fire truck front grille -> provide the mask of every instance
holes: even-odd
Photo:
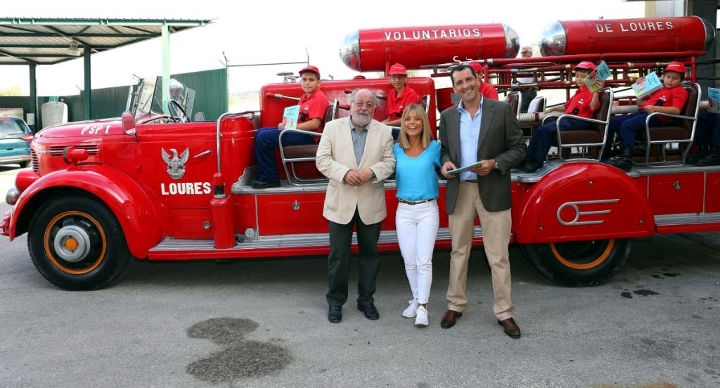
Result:
[[[97,154],[99,150],[97,144],[92,144],[88,145],[78,145],[73,148],[79,149],[83,149],[87,150],[88,154],[92,156]],[[48,154],[52,156],[63,156],[67,146],[51,146],[48,151]]]

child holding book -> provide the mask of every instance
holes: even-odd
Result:
[[[575,75],[575,82],[578,88],[570,100],[563,105],[559,105],[546,109],[545,113],[560,111],[580,117],[591,118],[600,105],[599,97],[602,87],[593,92],[587,87],[585,80],[596,67],[594,63],[587,61],[583,61],[574,67]],[[557,135],[557,123],[553,121],[536,128],[528,145],[526,158],[521,170],[529,173],[534,172],[542,167],[552,144]],[[563,118],[560,122],[560,131],[584,129],[592,123],[582,120],[573,118]]]
[[[304,93],[298,103],[300,107],[297,122],[295,128],[300,130],[321,132],[324,126],[325,114],[329,105],[329,99],[319,88],[321,82],[319,69],[314,66],[307,66],[299,71],[301,78],[300,83]],[[275,150],[279,147],[280,132],[285,128],[285,122],[280,122],[277,127],[258,128],[255,137],[254,148],[257,176],[251,183],[252,188],[261,189],[280,186],[278,168],[276,164]],[[315,141],[313,136],[301,133],[287,133],[283,140],[285,145],[294,145],[311,144]]]
[[[652,93],[646,99],[638,99],[639,108],[637,112],[617,117],[610,121],[606,142],[601,161],[627,172],[632,169],[632,151],[636,132],[645,130],[647,116],[652,113],[657,112],[669,114],[680,114],[688,97],[687,91],[681,85],[685,75],[685,67],[682,62],[672,61],[665,68],[662,75],[662,81],[663,87]],[[614,159],[606,159],[615,134],[619,137],[621,154]],[[650,127],[667,125],[670,118],[662,116],[653,116],[648,123]]]

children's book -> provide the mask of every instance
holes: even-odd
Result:
[[[716,88],[713,88],[709,87],[708,90],[708,96],[710,111],[713,113],[720,113],[720,89]]]
[[[605,80],[610,77],[611,73],[609,68],[605,61],[602,61],[585,79],[584,81],[589,90],[594,93],[599,89],[602,88]]]
[[[300,105],[294,105],[292,106],[287,106],[284,110],[282,121],[284,125],[284,129],[296,129],[297,125],[298,117],[299,113]]]
[[[640,78],[633,84],[632,83],[632,88],[635,93],[636,97],[640,99],[645,97],[662,87],[662,84],[659,78],[655,72],[651,72],[651,73],[645,76]]]

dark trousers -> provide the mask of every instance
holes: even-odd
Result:
[[[521,91],[522,100],[520,109],[520,113],[527,113],[528,111],[529,105],[532,100],[537,96],[537,91],[534,89],[526,89]]]
[[[257,175],[258,180],[266,182],[275,182],[279,181],[279,174],[276,159],[275,151],[279,146],[279,138],[281,131],[275,127],[267,127],[258,129],[255,136],[254,151]],[[313,136],[295,132],[290,132],[283,135],[283,139],[284,145],[295,145],[312,144],[314,140]]]
[[[527,148],[527,158],[531,158],[540,161],[544,161],[547,157],[547,153],[553,144],[557,144],[557,126],[556,121],[553,121],[536,128]],[[560,130],[564,131],[580,129],[585,129],[590,125],[587,121],[571,118],[563,118],[560,122]]]
[[[646,120],[648,113],[644,111],[639,111],[634,113],[624,115],[614,118],[610,121],[609,125],[605,150],[610,150],[616,133],[620,142],[620,149],[632,149],[634,142],[636,133],[640,131],[645,131],[646,125]],[[657,116],[653,116],[649,123],[650,127],[657,126],[668,125],[657,118]]]
[[[330,252],[328,258],[328,291],[326,299],[329,306],[341,306],[348,300],[348,286],[350,254],[353,230],[355,225],[359,250],[359,264],[358,297],[357,302],[362,304],[374,302],[373,295],[376,289],[376,279],[379,267],[379,256],[377,248],[381,227],[381,223],[367,225],[362,222],[356,209],[353,219],[347,224],[329,223]]]
[[[720,148],[720,114],[717,114],[705,111],[700,111],[698,114],[698,120],[696,126],[695,143],[700,146],[711,146],[715,148]]]

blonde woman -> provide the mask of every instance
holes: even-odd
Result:
[[[432,280],[432,257],[439,224],[439,212],[437,202],[439,187],[436,170],[440,168],[440,144],[433,139],[427,115],[423,107],[417,103],[407,106],[401,118],[401,128],[398,138],[398,143],[394,144],[393,151],[396,161],[396,181],[398,205],[396,215],[396,226],[398,241],[413,299],[402,313],[404,317],[415,317],[415,326],[428,326],[427,306]]]

